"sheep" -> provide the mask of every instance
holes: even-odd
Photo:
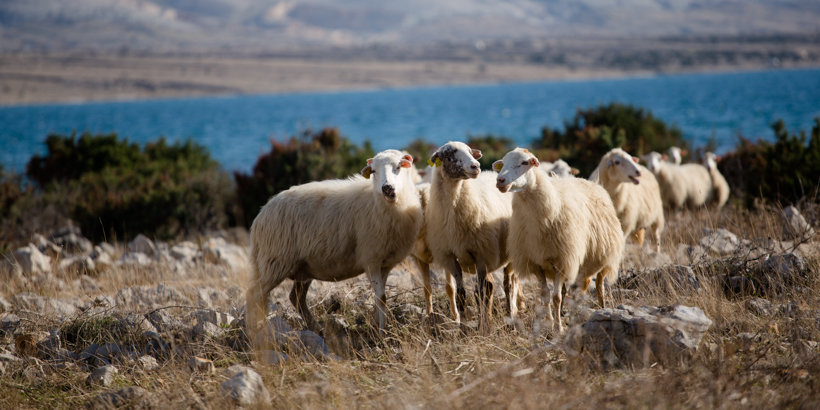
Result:
[[[295,186],[271,198],[253,222],[250,231],[251,255],[251,280],[247,295],[247,316],[246,325],[251,331],[264,316],[270,291],[286,279],[292,279],[294,283],[289,298],[310,329],[319,329],[306,304],[307,292],[312,280],[337,281],[352,278],[366,272],[376,295],[375,315],[380,330],[384,329],[386,320],[386,304],[385,287],[387,276],[391,269],[410,254],[423,218],[419,197],[411,181],[412,157],[395,150],[386,150],[368,160],[361,176],[355,175],[343,180],[330,180]]]
[[[664,206],[672,210],[678,210],[685,205],[691,208],[703,207],[711,198],[712,192],[712,184],[710,175],[706,168],[699,164],[686,164],[679,166],[662,160],[662,155],[655,151],[640,157],[647,162],[647,167],[656,177],[659,185]]]
[[[682,156],[687,155],[687,151],[675,146],[671,146],[673,147],[668,148],[667,152],[670,153],[668,157],[664,155],[663,158],[665,160],[676,165],[681,165],[682,161]]]
[[[703,165],[707,168],[712,181],[713,191],[712,203],[716,205],[716,209],[719,210],[723,207],[728,200],[730,189],[726,180],[717,168],[717,162],[720,158],[711,152],[706,152],[702,160]]]
[[[426,223],[423,222],[410,256],[417,268],[422,279],[426,304],[425,304],[427,315],[433,312],[432,300],[431,271],[430,265],[433,264],[433,257],[426,239],[427,232]],[[426,209],[429,199],[430,183],[421,183],[416,185],[421,200],[422,210]],[[515,284],[519,296],[516,301],[517,303],[517,310],[523,310],[525,307],[525,298],[521,296],[520,289],[520,283],[516,279]],[[505,293],[509,294],[509,282],[510,278],[506,275],[504,285]],[[509,303],[509,297],[507,303],[507,309],[508,313],[514,312]]]
[[[643,228],[649,228],[652,232],[656,252],[660,252],[660,236],[665,223],[659,185],[654,175],[646,168],[638,164],[638,158],[630,155],[620,148],[615,148],[603,156],[598,166],[590,177],[590,181],[597,183],[604,187],[612,200],[625,237],[634,232],[639,245],[643,245]]]
[[[447,278],[446,289],[453,318],[458,323],[463,312],[466,295],[463,283],[463,270],[477,273],[479,286],[480,326],[484,323],[489,324],[492,306],[493,278],[489,273],[509,263],[506,246],[509,220],[512,212],[511,199],[494,189],[496,173],[492,171],[481,172],[477,159],[481,158],[481,152],[460,142],[448,142],[436,150],[429,160],[433,168],[428,204],[425,210],[426,238],[434,260],[445,269]],[[515,274],[507,265],[504,270],[508,304],[512,318],[517,314],[517,290]]]
[[[423,182],[422,180],[423,178],[423,172],[420,171],[414,166],[410,168],[411,175],[411,179],[413,183],[413,184],[417,185]],[[413,156],[406,150],[402,150],[401,152],[403,156],[404,155]],[[414,161],[417,161],[417,158],[414,158]]]
[[[551,172],[555,173],[558,177],[568,177],[577,175],[579,172],[579,170],[570,166],[564,161],[560,159],[552,163],[542,162],[541,169],[548,174]]]
[[[513,215],[510,221],[510,231],[507,245],[514,270],[518,273],[534,275],[541,284],[541,303],[549,307],[549,290],[547,279],[553,280],[553,294],[552,300],[556,321],[551,310],[547,309],[549,319],[560,334],[563,330],[561,319],[562,293],[566,293],[566,285],[583,279],[585,291],[592,277],[597,275],[596,287],[599,305],[605,308],[604,281],[612,282],[617,278],[624,248],[623,232],[611,199],[604,188],[592,182],[578,178],[555,178],[538,171],[539,161],[525,149],[516,148],[494,163],[494,169],[500,170],[497,179],[497,187],[500,192],[514,192],[512,203]]]

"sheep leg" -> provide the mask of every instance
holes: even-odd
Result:
[[[309,309],[306,301],[308,290],[313,280],[308,280],[306,281],[294,281],[294,283],[289,298],[292,304],[305,321],[309,330],[319,333],[319,329],[318,325],[315,321]]]
[[[432,298],[431,277],[431,273],[429,264],[420,260],[416,257],[412,257],[413,260],[422,278],[424,290],[424,294],[426,305],[426,310],[428,315],[433,313]]]
[[[596,291],[599,305],[602,309],[606,307],[605,303],[606,291],[605,286],[606,278],[612,273],[613,269],[612,267],[606,266],[597,274],[596,283]]]
[[[565,293],[565,289],[563,289],[564,283],[563,275],[557,274],[556,273],[553,283],[554,292],[553,293],[552,300],[555,316],[554,328],[560,335],[563,331],[563,326],[561,316],[561,311],[563,300],[562,293]]]
[[[645,237],[645,230],[646,229],[642,228],[633,233],[635,240],[639,247],[642,247]]]
[[[446,273],[446,291],[451,311],[451,315],[456,322],[459,324],[460,318],[456,303],[456,284],[454,279],[448,271]]]
[[[487,272],[486,264],[481,263],[476,264],[479,289],[479,327],[485,329],[489,330],[491,325],[494,283],[492,275]]]
[[[547,278],[542,269],[538,269],[536,277],[538,278],[541,288],[540,297],[540,305],[536,309],[536,318],[533,327],[533,332],[538,335],[543,327],[545,314],[551,325],[553,321],[553,317],[550,305],[550,289],[547,282]]]
[[[510,263],[504,267],[504,278],[503,285],[506,298],[506,303],[507,311],[511,318],[516,317],[519,303],[519,296],[520,284],[515,273],[512,269]]]
[[[251,285],[246,293],[246,329],[250,338],[255,338],[258,327],[258,322],[265,319],[270,292],[284,280],[284,275],[279,273],[283,270],[277,264],[272,263],[262,268],[267,268],[260,273],[259,268],[253,263],[252,270]]]
[[[460,265],[455,257],[452,257],[442,261],[446,272],[456,281],[455,304],[457,312],[453,310],[452,298],[451,301],[451,311],[453,311],[453,317],[456,322],[460,322],[460,317],[464,315],[464,313],[466,302],[466,293],[463,282],[463,273]],[[451,280],[448,278],[448,285],[450,285]],[[450,293],[450,290],[448,290],[448,297]]]
[[[660,253],[660,237],[662,226],[661,228],[660,224],[656,223],[656,224],[652,226],[653,236],[654,241],[655,243],[655,247],[656,253]]]
[[[386,325],[387,314],[386,295],[385,290],[387,275],[388,272],[384,272],[381,267],[372,267],[368,270],[368,274],[370,281],[375,293],[375,303],[376,307],[374,312],[374,316],[377,320],[380,332],[383,333]]]

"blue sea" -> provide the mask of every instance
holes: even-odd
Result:
[[[605,79],[388,89],[364,91],[232,96],[11,106],[0,107],[0,161],[6,169],[23,170],[28,159],[35,153],[45,154],[43,142],[49,133],[115,132],[131,141],[142,143],[164,136],[173,141],[191,138],[207,147],[227,170],[250,170],[259,154],[270,149],[270,138],[283,139],[303,129],[335,126],[354,142],[371,141],[375,149],[402,148],[415,138],[423,138],[437,144],[452,140],[465,140],[468,135],[496,134],[511,137],[519,146],[528,146],[544,126],[563,129],[564,121],[572,118],[578,109],[614,102],[633,104],[651,111],[655,116],[679,127],[694,147],[704,144],[712,136],[719,142],[719,153],[734,149],[739,134],[754,138],[773,139],[770,123],[782,118],[790,130],[810,130],[814,117],[820,116],[820,69],[812,69],[727,73],[664,75],[619,79]]]

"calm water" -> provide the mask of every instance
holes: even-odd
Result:
[[[68,133],[72,131],[115,132],[141,143],[165,136],[172,140],[190,137],[209,148],[213,155],[228,169],[249,170],[261,152],[269,149],[269,137],[282,138],[307,127],[336,126],[353,141],[372,140],[375,149],[402,148],[411,140],[421,137],[436,143],[465,139],[468,134],[502,134],[510,137],[523,147],[539,135],[541,127],[563,128],[563,121],[572,117],[577,109],[612,102],[630,103],[651,110],[656,116],[679,126],[696,147],[715,135],[723,152],[731,149],[737,141],[737,134],[772,139],[769,123],[781,117],[791,130],[810,129],[813,117],[820,115],[820,69],[737,73],[676,75],[640,78],[505,84],[497,85],[400,89],[352,92],[194,98],[162,100],[0,107],[0,159],[7,169],[21,170],[32,154],[45,152],[42,142],[50,132]]]

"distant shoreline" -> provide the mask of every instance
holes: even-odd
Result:
[[[732,65],[704,66],[683,70],[623,70],[586,68],[574,69],[564,66],[551,66],[521,63],[504,63],[473,61],[439,61],[431,60],[389,61],[360,59],[346,61],[276,58],[253,58],[138,56],[119,57],[112,55],[92,56],[0,54],[0,108],[56,104],[77,104],[225,96],[349,92],[360,92],[427,87],[472,86],[553,81],[583,81],[663,76],[664,75],[724,73],[818,68],[817,64],[794,64],[784,67],[753,65]]]

